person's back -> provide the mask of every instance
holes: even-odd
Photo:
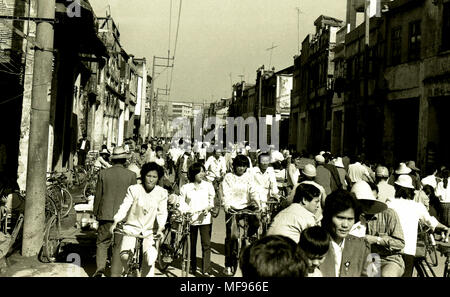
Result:
[[[131,185],[136,184],[136,174],[120,165],[115,165],[100,172],[94,203],[94,214],[97,218],[97,220],[113,220],[114,216],[121,204],[126,194],[127,188]]]
[[[327,195],[328,195],[332,192],[331,185],[331,173],[326,167],[322,165],[318,165],[316,168],[316,173],[315,182],[316,182],[322,186],[325,190]]]

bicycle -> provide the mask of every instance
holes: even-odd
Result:
[[[157,260],[160,272],[164,272],[175,260],[182,259],[181,268],[183,277],[187,277],[189,275],[190,263],[190,251],[191,247],[190,236],[190,229],[192,221],[192,216],[193,216],[202,212],[186,213],[181,213],[177,210],[172,210],[172,214],[166,224],[159,249]]]
[[[280,201],[274,198],[270,198],[267,202],[266,200],[267,207],[262,210],[261,215],[261,236],[265,236],[274,218],[279,211],[280,205]]]
[[[235,264],[233,268],[235,273],[237,269],[237,264],[243,250],[253,242],[258,239],[263,235],[259,233],[261,232],[256,232],[256,238],[248,235],[249,222],[248,221],[249,216],[258,216],[262,213],[258,210],[254,211],[247,209],[236,210],[236,209],[231,208],[227,211],[231,216],[226,223],[227,224],[229,220],[236,220],[237,228],[238,229],[237,248],[235,251],[234,256],[236,259]],[[232,232],[232,239],[236,239]],[[242,224],[239,222],[243,220]]]
[[[64,173],[54,172],[50,172],[47,181],[47,197],[54,201],[57,207],[57,211],[61,213],[61,218],[66,217],[69,213],[73,206],[73,198],[72,196],[66,187],[65,182],[67,178]]]
[[[445,262],[444,267],[443,277],[449,278],[450,276],[450,246],[448,243],[444,244],[442,243],[437,245],[437,250],[440,252],[441,256],[445,257],[446,258]]]
[[[100,168],[96,166],[90,166],[89,170],[87,174],[87,181],[84,186],[83,189],[83,195],[86,200],[90,196],[91,196],[95,195],[96,187],[98,179],[98,175],[100,171]]]
[[[134,251],[129,250],[121,252],[128,254],[127,268],[122,274],[122,276],[127,277],[141,277],[142,275],[143,258],[144,254],[143,247],[143,240],[152,236],[154,237],[154,244],[156,248],[158,245],[159,237],[155,234],[149,234],[148,236],[144,236],[141,234],[137,235],[129,233],[123,230],[123,226],[118,226],[113,233],[136,238],[136,242],[135,244]]]
[[[432,230],[428,227],[419,223],[418,232],[418,239],[417,245],[418,247],[416,253],[421,255],[415,257],[414,263],[414,267],[416,270],[419,277],[429,277],[431,276],[436,277],[433,267],[438,267],[437,248],[436,241],[433,234]]]

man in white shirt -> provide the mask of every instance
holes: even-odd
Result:
[[[358,181],[362,180],[368,182],[373,182],[373,181],[368,170],[367,169],[364,165],[360,163],[359,159],[357,159],[355,163],[349,165],[348,174],[349,180],[350,178],[351,183],[350,188],[355,183]]]
[[[266,202],[270,196],[278,200],[279,197],[278,192],[278,188],[275,173],[272,167],[269,167],[270,159],[270,154],[263,153],[258,156],[258,166],[252,168],[250,171],[253,175],[256,189],[257,193],[258,193],[262,208],[266,207]]]
[[[215,206],[212,211],[213,217],[217,217],[220,211],[220,202],[221,198],[220,196],[219,185],[222,181],[227,171],[226,168],[226,162],[220,151],[215,150],[212,156],[209,157],[205,163],[206,177],[209,181],[213,184],[216,195],[214,204]]]

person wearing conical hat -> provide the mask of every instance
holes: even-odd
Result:
[[[359,222],[354,224],[350,233],[356,236],[364,237],[371,246],[371,253],[380,255],[380,261],[375,265],[378,270],[368,271],[369,276],[398,277],[403,275],[405,267],[401,252],[405,245],[404,234],[397,213],[392,209],[388,208],[386,203],[378,199],[378,187],[373,183],[368,183],[364,181],[358,181],[353,186],[351,191],[355,196],[360,205],[362,213]]]

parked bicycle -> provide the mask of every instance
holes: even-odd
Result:
[[[181,264],[182,276],[186,278],[189,274],[190,264],[190,251],[191,247],[190,238],[190,229],[192,221],[192,217],[201,212],[187,213],[182,213],[174,209],[169,211],[172,213],[166,225],[159,249],[157,261],[160,271],[164,272],[175,260],[181,259]]]
[[[64,173],[58,172],[50,172],[47,181],[47,194],[48,198],[49,198],[55,202],[58,212],[60,212],[61,218],[66,217],[69,213],[73,206],[73,198],[66,186],[65,182],[67,178]]]
[[[153,237],[153,244],[156,250],[157,249],[159,238],[156,234],[151,234],[147,236],[131,234],[124,231],[121,225],[118,225],[113,233],[132,237],[136,238],[135,246],[133,251],[129,250],[124,252],[128,254],[127,266],[121,276],[128,277],[141,277],[143,273],[142,269],[143,267],[143,259],[145,252],[143,249],[143,240],[150,237]]]

